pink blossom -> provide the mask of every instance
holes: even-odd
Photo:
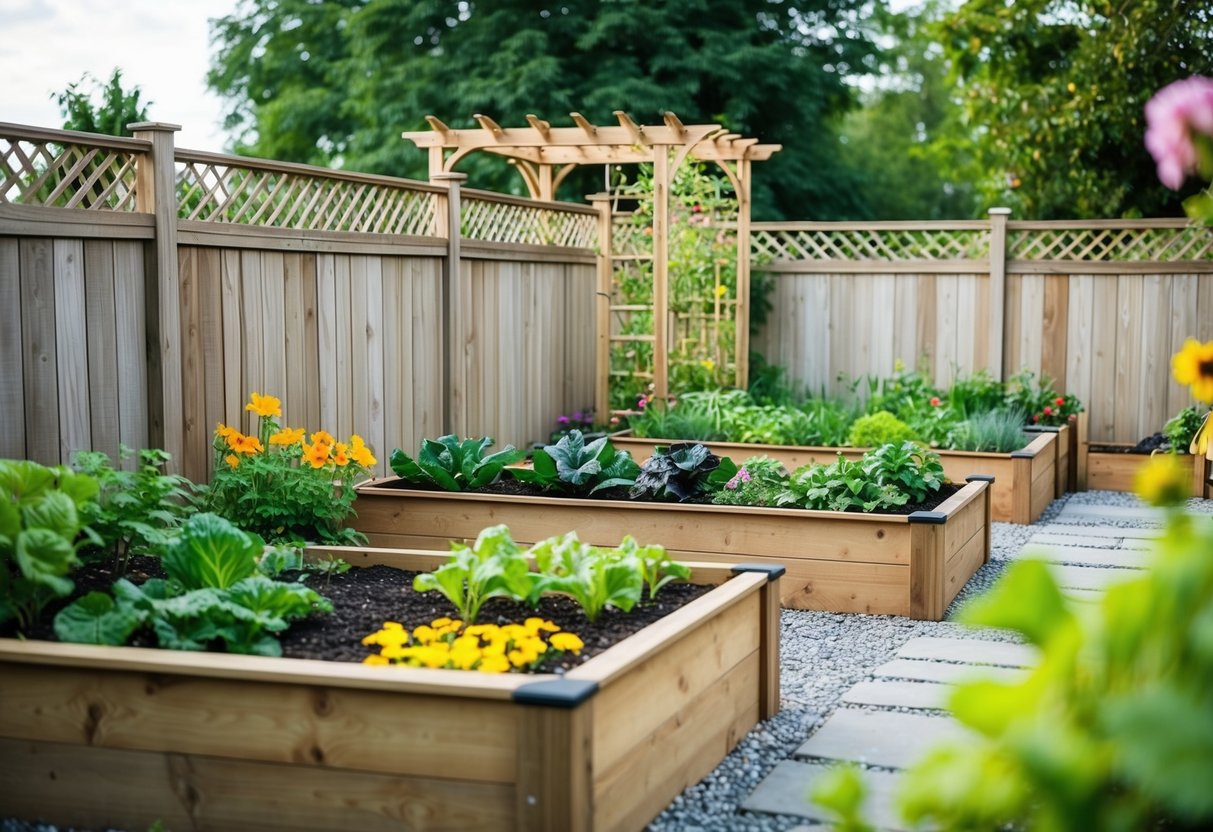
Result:
[[[1197,153],[1192,140],[1192,132],[1213,136],[1213,79],[1199,76],[1193,76],[1187,79],[1175,82],[1159,90],[1146,104],[1145,111],[1148,126],[1145,137],[1145,145],[1156,161],[1158,176],[1162,183],[1173,190],[1180,189],[1187,174],[1197,172]]]

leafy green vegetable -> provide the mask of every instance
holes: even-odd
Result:
[[[511,476],[521,481],[535,484],[550,490],[561,490],[575,494],[590,494],[606,488],[632,486],[640,469],[626,451],[617,451],[605,436],[586,444],[580,431],[574,430],[555,443],[534,452],[532,469],[514,468],[508,469]]]
[[[1162,432],[1166,436],[1168,444],[1176,453],[1188,453],[1191,444],[1197,432],[1205,419],[1208,409],[1191,405],[1183,409],[1166,423]]]
[[[883,410],[860,417],[854,422],[848,435],[848,444],[860,448],[872,448],[893,442],[897,443],[918,438],[910,427],[891,413]]]
[[[685,443],[655,448],[653,455],[644,463],[629,493],[633,499],[644,497],[652,499],[670,501],[684,501],[719,490],[737,473],[736,465],[726,457],[722,459],[711,453],[705,445]]]
[[[147,612],[127,603],[116,603],[112,597],[102,592],[90,592],[67,607],[56,616],[53,627],[57,636],[61,641],[101,645],[122,645],[147,618]]]
[[[254,573],[264,545],[260,540],[240,530],[218,515],[203,513],[191,517],[182,527],[180,535],[166,551],[161,561],[167,574],[187,589],[212,588],[225,589]]]
[[[911,441],[906,441],[899,444],[886,444],[865,454],[860,463],[868,479],[878,487],[891,486],[917,503],[923,502],[929,495],[939,491],[945,481],[945,475],[938,455]]]
[[[594,623],[608,606],[628,612],[641,600],[645,584],[643,566],[636,552],[599,549],[581,541],[574,532],[538,543],[531,549],[539,568],[537,591],[565,595],[578,603],[589,620]]]
[[[770,506],[776,504],[778,496],[787,487],[789,476],[781,463],[765,456],[758,456],[749,458],[732,478],[713,496],[713,504],[724,505]]]
[[[399,449],[394,449],[389,458],[389,463],[393,471],[407,482],[434,487],[453,492],[480,488],[495,481],[506,467],[525,458],[525,453],[509,445],[497,453],[485,455],[487,450],[495,441],[489,437],[461,439],[454,435],[444,435],[437,440],[423,439],[416,461]]]
[[[438,591],[453,604],[465,622],[475,622],[482,606],[489,599],[501,596],[522,601],[532,595],[533,581],[527,557],[513,540],[506,525],[499,525],[482,530],[472,547],[460,544],[454,544],[450,561],[432,572],[418,575],[414,580],[414,589],[419,592]]]
[[[658,545],[640,546],[632,536],[628,535],[623,540],[618,548],[612,553],[624,559],[635,558],[640,566],[643,583],[648,590],[648,596],[650,600],[654,599],[661,588],[675,580],[688,580],[691,576],[691,569],[687,566],[671,559],[663,546]]]
[[[840,454],[836,462],[828,465],[811,464],[794,471],[784,491],[777,496],[776,505],[795,505],[809,509],[839,511],[856,510],[867,512],[896,508],[908,502],[909,497],[892,485],[879,485],[870,479],[862,461],[847,460]]]

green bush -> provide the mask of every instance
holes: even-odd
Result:
[[[889,412],[881,411],[863,416],[855,421],[848,434],[848,445],[861,448],[876,447],[889,443],[900,443],[905,441],[918,439],[913,430],[905,423]]]
[[[1192,442],[1207,415],[1208,410],[1194,405],[1185,408],[1166,423],[1163,430],[1171,449],[1177,453],[1188,453]]]

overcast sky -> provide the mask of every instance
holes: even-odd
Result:
[[[209,62],[208,19],[227,15],[235,9],[238,0],[0,0],[0,120],[42,127],[58,127],[63,123],[57,106],[50,97],[87,72],[104,81],[116,66],[123,70],[123,87],[139,86],[148,101],[150,118],[183,125],[176,144],[192,149],[222,151],[226,140],[221,129],[221,101],[206,90],[205,77]]]

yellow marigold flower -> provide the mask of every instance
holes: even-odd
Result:
[[[496,627],[493,625],[473,625],[466,628],[465,635],[479,637],[495,631]]]
[[[465,670],[471,670],[481,659],[481,652],[477,647],[464,645],[455,647],[450,651],[449,658],[449,662],[454,669]]]
[[[229,454],[223,460],[233,469],[235,469],[239,463],[239,457],[234,454]]]
[[[427,645],[434,641],[438,635],[434,628],[426,625],[421,625],[413,630],[413,638],[422,645]]]
[[[445,666],[449,659],[449,651],[446,645],[441,643],[437,643],[424,647],[418,648],[414,648],[414,656],[423,666],[431,668],[441,668]]]
[[[502,673],[507,672],[510,668],[510,663],[504,656],[496,655],[485,655],[481,660],[477,668],[478,671],[486,673]]]
[[[365,442],[361,436],[357,434],[353,434],[350,438],[350,445],[351,449],[355,450],[359,448],[365,447]]]
[[[506,642],[500,641],[493,641],[482,648],[482,652],[485,656],[504,657],[506,649]]]
[[[412,656],[414,648],[407,647],[401,644],[386,645],[381,648],[380,655],[388,659],[403,660],[407,659]]]
[[[303,457],[312,467],[317,469],[325,466],[329,462],[330,447],[322,443],[317,443],[310,445],[303,443]]]
[[[715,292],[717,298],[721,298],[725,296],[728,292],[728,287],[723,284],[716,287]]]
[[[370,450],[365,446],[358,446],[351,448],[350,455],[354,462],[363,467],[368,468],[374,467],[378,462]]]
[[[276,397],[267,395],[263,396],[253,391],[250,395],[250,400],[245,409],[254,413],[260,417],[280,417],[282,413],[280,400]]]
[[[270,445],[289,446],[300,443],[304,440],[305,433],[304,429],[300,428],[282,428],[269,437]]]
[[[1175,354],[1172,359],[1173,376],[1178,383],[1190,386],[1192,395],[1198,400],[1208,404],[1213,404],[1213,341],[1202,343],[1193,338],[1188,338],[1179,353]]]
[[[390,660],[380,655],[369,655],[361,662],[366,665],[379,666],[386,666],[391,664]]]
[[[531,617],[526,619],[523,625],[528,633],[532,635],[537,635],[541,632],[558,632],[561,628],[550,621],[535,617]]]
[[[579,655],[584,646],[583,642],[577,635],[566,632],[560,632],[552,635],[549,640],[551,647],[555,649]]]
[[[335,438],[326,431],[320,430],[311,434],[311,439],[314,444],[323,444],[331,448],[336,442]]]
[[[448,617],[440,617],[432,621],[430,626],[437,629],[446,627],[452,623],[452,619]]]
[[[339,467],[344,467],[349,464],[350,459],[348,453],[348,449],[345,443],[337,443],[334,448],[332,454],[332,461]]]
[[[705,359],[699,362],[701,366],[706,370],[710,372],[714,371],[716,366],[715,361],[711,359]]]
[[[1146,501],[1155,506],[1173,506],[1182,504],[1188,496],[1188,476],[1173,453],[1155,453],[1145,464],[1140,467],[1135,478],[1135,491]]]
[[[263,451],[263,446],[259,439],[255,436],[237,434],[233,439],[229,440],[229,444],[232,450],[240,454],[254,454]]]
[[[517,649],[508,652],[508,660],[513,667],[521,668],[530,664],[534,661],[534,657]]]

